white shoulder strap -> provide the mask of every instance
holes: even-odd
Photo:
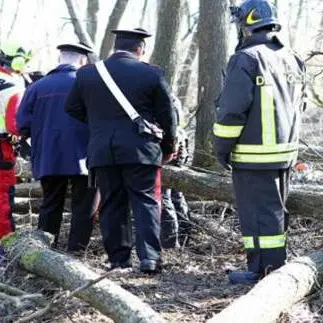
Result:
[[[121,106],[131,119],[133,121],[139,117],[141,117],[140,116],[122,92],[118,86],[113,79],[105,66],[103,61],[100,61],[95,64],[95,66],[100,76],[106,85],[114,96]]]

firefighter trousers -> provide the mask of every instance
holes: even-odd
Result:
[[[265,274],[284,265],[286,258],[286,233],[288,226],[289,215],[285,205],[288,196],[290,175],[290,169],[283,169],[279,170],[233,170],[232,174],[234,191],[235,192],[238,214],[244,245],[247,255],[248,270],[255,273]]]
[[[41,230],[52,233],[55,237],[54,246],[57,245],[64,207],[66,193],[69,181],[71,182],[71,199],[72,217],[68,245],[68,251],[77,251],[85,249],[89,242],[91,235],[93,226],[92,209],[95,193],[95,188],[88,188],[88,176],[77,175],[71,176],[67,175],[65,176],[46,176],[41,179],[41,184],[43,192],[43,202],[40,209],[38,228]]]
[[[130,215],[130,208],[135,221],[136,241],[136,249],[138,257],[140,261],[150,261],[159,262],[161,255],[160,232],[161,188],[161,168],[156,166],[136,164],[129,164],[125,165],[118,165],[94,168],[101,196],[100,214],[99,218],[104,247],[112,263],[129,261],[132,247],[132,223]]]

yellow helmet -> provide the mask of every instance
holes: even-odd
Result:
[[[31,50],[27,50],[18,43],[14,42],[5,42],[1,47],[1,51],[2,59],[16,72],[23,72],[26,66],[26,63],[32,58],[32,54]]]

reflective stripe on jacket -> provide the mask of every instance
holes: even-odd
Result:
[[[300,115],[304,108],[305,94],[305,70],[303,62],[292,52],[283,46],[274,33],[260,32],[252,35],[229,61],[226,79],[217,110],[217,120],[214,126],[214,133],[216,137],[218,154],[231,154],[231,162],[235,168],[264,169],[272,169],[287,168],[291,166],[297,157],[300,121]]]

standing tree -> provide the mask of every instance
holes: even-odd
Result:
[[[95,40],[97,32],[97,14],[99,10],[99,0],[88,0],[87,9],[87,31],[93,43],[95,43]]]
[[[125,10],[129,1],[130,0],[117,0],[113,10],[109,18],[109,19],[103,39],[100,51],[100,57],[102,58],[106,58],[110,53],[113,48],[114,38],[114,36],[110,31],[117,28]]]
[[[215,118],[215,108],[214,101],[220,94],[222,87],[222,74],[227,62],[227,42],[228,16],[227,18],[228,6],[226,0],[200,0],[200,12],[198,29],[199,49],[198,95],[198,109],[196,115],[195,147],[193,163],[198,166],[203,167],[211,167],[215,165],[213,133],[212,129]]]
[[[181,20],[182,9],[184,4],[184,0],[164,0],[159,4],[158,16],[157,35],[156,33],[155,46],[152,55],[151,59],[151,63],[161,66],[165,71],[168,82],[172,85],[175,77],[177,60],[176,57],[177,42],[179,37]]]

